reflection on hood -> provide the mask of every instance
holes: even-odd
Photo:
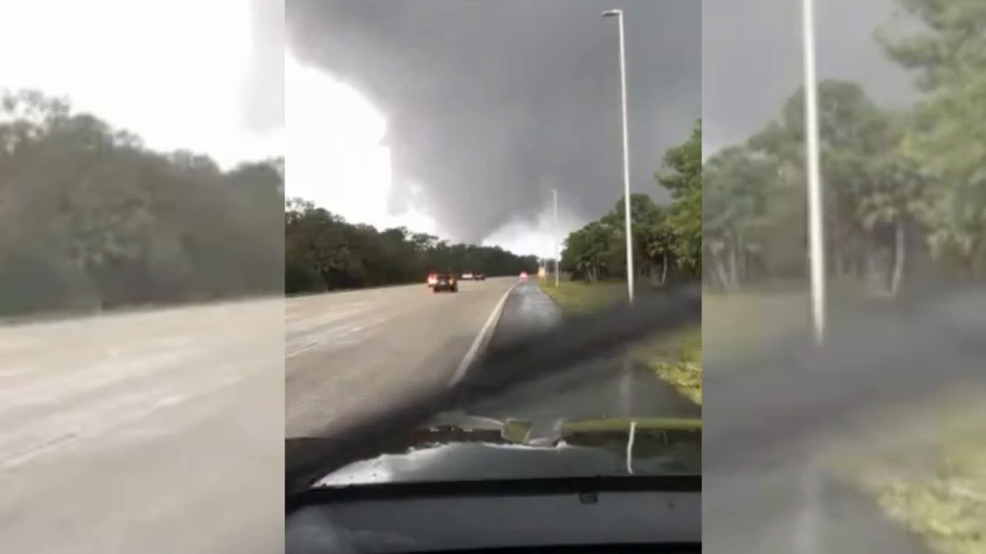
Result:
[[[558,422],[554,439],[531,438],[532,426],[525,422],[510,421],[503,423],[493,420],[466,417],[458,426],[447,420],[440,426],[427,427],[405,452],[387,454],[352,464],[324,478],[315,486],[338,486],[381,483],[581,477],[592,476],[667,475],[671,474],[692,475],[701,473],[701,428],[684,431],[694,437],[689,440],[669,441],[667,429],[644,428],[634,433],[630,469],[627,462],[627,448],[630,437],[630,421],[581,422],[568,424]]]

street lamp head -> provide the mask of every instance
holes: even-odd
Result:
[[[603,17],[620,16],[622,15],[622,10],[618,9],[612,9],[614,10],[609,10],[602,12],[601,16]]]

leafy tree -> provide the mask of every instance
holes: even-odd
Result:
[[[934,258],[968,275],[980,272],[986,267],[986,166],[982,163],[986,154],[986,31],[986,3],[966,0],[897,0],[902,16],[877,30],[877,37],[890,58],[915,74],[915,81],[924,96],[916,106],[903,140],[902,154],[929,184],[919,216],[929,231],[928,240]],[[916,32],[914,20],[923,24]]]
[[[636,276],[663,283],[669,278],[670,267],[678,267],[677,274],[685,278],[697,277],[701,267],[701,129],[699,121],[689,139],[680,146],[670,149],[665,157],[665,164],[674,171],[656,178],[672,192],[674,199],[670,206],[656,205],[648,194],[633,193],[630,197],[630,210],[632,239],[631,244]],[[566,241],[559,266],[574,278],[592,282],[609,278],[626,278],[626,247],[624,198],[620,198],[611,210],[599,219],[570,234]]]
[[[701,144],[702,134],[701,119],[697,119],[688,141],[665,152],[663,164],[672,171],[667,174],[655,174],[655,178],[659,184],[670,191],[673,199],[667,223],[674,237],[672,251],[683,269],[694,274],[700,274],[702,265],[702,153]]]
[[[767,199],[769,192],[765,186],[774,176],[776,168],[769,160],[742,146],[735,146],[723,150],[708,159],[703,169],[704,192],[703,203],[703,253],[712,281],[723,287],[734,288],[742,281],[759,275],[766,261],[761,257],[766,245],[768,252],[774,237],[770,231]]]
[[[982,31],[986,18],[986,3],[957,0],[897,0],[907,21],[902,26],[898,20],[880,29],[877,35],[890,57],[916,73],[916,82],[924,95],[912,109],[893,111],[879,108],[855,82],[824,80],[818,86],[820,147],[829,274],[837,280],[862,282],[895,293],[903,286],[907,275],[923,272],[930,265],[907,262],[921,256],[938,271],[964,277],[981,276],[986,267],[986,173],[981,162],[986,155],[986,36]],[[729,286],[764,276],[803,276],[806,262],[805,204],[803,90],[796,90],[781,109],[778,118],[746,142],[710,158],[704,168],[710,189],[704,221],[705,254],[713,260],[710,280]]]
[[[907,117],[878,108],[857,83],[826,79],[819,83],[819,135],[828,257],[832,260],[829,270],[837,280],[883,280],[895,292],[902,279],[906,251],[905,230],[913,225],[915,214],[920,208],[924,190],[922,183],[906,170],[910,165],[899,149]],[[747,202],[756,197],[757,209],[739,218],[745,224],[753,224],[761,238],[755,248],[760,252],[759,261],[768,275],[793,277],[804,276],[806,233],[793,230],[805,230],[804,102],[803,89],[797,89],[783,106],[780,118],[752,137],[744,148],[747,162],[729,165],[712,159],[707,165],[710,177],[719,181],[714,187],[728,187],[731,180],[743,181],[744,185],[734,184]],[[727,209],[727,201],[708,205],[710,210],[736,219],[736,206]]]

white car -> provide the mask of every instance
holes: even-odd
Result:
[[[461,277],[462,280],[473,280],[474,278],[473,274],[471,273],[463,273]]]

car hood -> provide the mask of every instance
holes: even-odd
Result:
[[[439,418],[419,440],[404,452],[386,454],[352,464],[323,478],[316,486],[338,486],[385,483],[577,477],[593,476],[664,475],[695,475],[701,473],[700,422],[697,431],[699,439],[685,444],[669,444],[666,434],[663,442],[653,440],[655,427],[667,426],[672,430],[679,430],[683,423],[666,420],[662,421],[602,420],[570,422],[552,421],[553,432],[537,437],[538,426],[529,422],[513,420],[504,421],[466,416],[445,415]],[[630,467],[626,461],[630,427],[646,426],[650,423],[649,439],[636,432]],[[695,425],[686,421],[684,426]]]

